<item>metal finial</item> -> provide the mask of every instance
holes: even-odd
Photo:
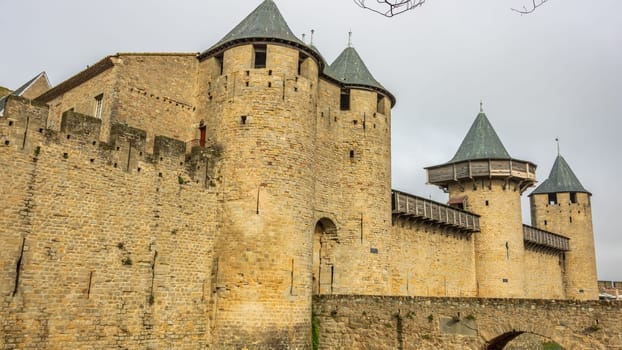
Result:
[[[352,47],[352,32],[350,29],[349,34],[348,47]]]
[[[558,136],[555,140],[557,144],[557,151],[559,157],[560,154],[560,143],[559,138]]]
[[[306,43],[305,38],[306,40],[306,35],[304,32],[302,35],[302,40],[305,44]]]
[[[314,34],[315,30],[313,29],[311,29],[310,44],[311,45],[313,45]]]
[[[483,113],[483,102],[484,101],[480,100],[480,113]]]

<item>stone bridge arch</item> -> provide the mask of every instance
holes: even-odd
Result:
[[[522,320],[511,323],[501,323],[488,328],[480,324],[480,334],[484,340],[484,344],[481,350],[502,350],[512,341],[521,335],[526,334],[533,334],[553,341],[562,347],[567,350],[602,350],[608,349],[597,340],[585,334],[585,331],[574,331],[567,327],[554,326],[551,321],[547,324],[531,322],[531,320]]]

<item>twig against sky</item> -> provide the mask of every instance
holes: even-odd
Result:
[[[532,4],[528,7],[523,5],[522,9],[519,9],[511,8],[511,10],[517,12],[521,14],[529,14],[535,11],[537,8],[541,6],[549,0],[531,0]]]
[[[353,0],[361,8],[367,9],[387,17],[391,17],[416,8],[423,5],[427,0]],[[522,14],[529,14],[535,11],[539,7],[549,0],[525,0],[527,1],[531,1],[531,5],[526,5],[519,9],[511,8],[512,11]]]
[[[355,3],[362,8],[368,9],[374,12],[378,13],[387,17],[392,17],[401,13],[411,10],[424,4],[426,0],[369,0],[371,1],[363,0],[354,0]]]

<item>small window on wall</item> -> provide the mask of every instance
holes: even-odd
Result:
[[[377,113],[384,114],[385,114],[385,105],[384,96],[381,94],[377,94]]]
[[[557,204],[557,194],[555,193],[549,193],[548,196],[548,202],[550,205],[554,205]]]
[[[340,101],[340,109],[343,110],[350,110],[350,90],[348,89],[343,89],[341,90]]]
[[[103,94],[100,94],[95,97],[95,109],[94,114],[95,118],[101,119],[103,107]]]
[[[222,53],[216,56],[215,57],[216,63],[218,64],[219,70],[219,75],[222,75],[224,71],[224,54]]]
[[[575,192],[570,192],[570,203],[577,203],[577,193]]]
[[[303,65],[306,60],[307,60],[308,56],[305,54],[301,52],[299,52],[298,67],[298,75],[303,75]]]
[[[253,67],[256,68],[266,68],[267,50],[267,46],[264,44],[261,44],[257,45],[253,45],[254,53],[254,62]]]

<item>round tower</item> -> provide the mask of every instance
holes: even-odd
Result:
[[[325,71],[322,91],[327,93],[320,106],[318,121],[318,137],[326,140],[318,143],[318,160],[331,159],[318,169],[317,203],[318,210],[333,214],[338,228],[333,238],[320,232],[317,236],[314,263],[315,291],[321,294],[390,294],[389,272],[387,268],[388,251],[383,244],[391,229],[391,186],[390,141],[391,109],[395,102],[394,96],[373,77],[355,48],[350,43]]]
[[[497,135],[484,112],[481,110],[455,155],[450,161],[444,164],[426,168],[429,183],[439,186],[448,193],[450,203],[461,203],[462,208],[480,215],[480,232],[474,235],[476,273],[478,296],[485,297],[518,298],[525,296],[524,247],[524,238],[521,214],[521,194],[535,182],[535,165],[529,162],[513,159],[508,153]]]
[[[566,299],[595,300],[599,297],[597,277],[594,241],[591,208],[591,193],[584,188],[564,158],[558,154],[548,178],[530,194],[532,225],[541,229],[557,233],[570,238],[570,249],[563,257],[563,265]]]
[[[197,119],[202,119],[206,142],[223,150],[216,190],[221,198],[220,230],[215,245],[210,314],[212,327],[213,343],[226,348],[291,348],[306,349],[311,347],[311,259],[314,210],[314,175],[312,166],[315,153],[315,107],[317,100],[318,73],[322,66],[321,59],[315,51],[294,36],[273,1],[266,0],[219,42],[199,56],[200,64]]]

